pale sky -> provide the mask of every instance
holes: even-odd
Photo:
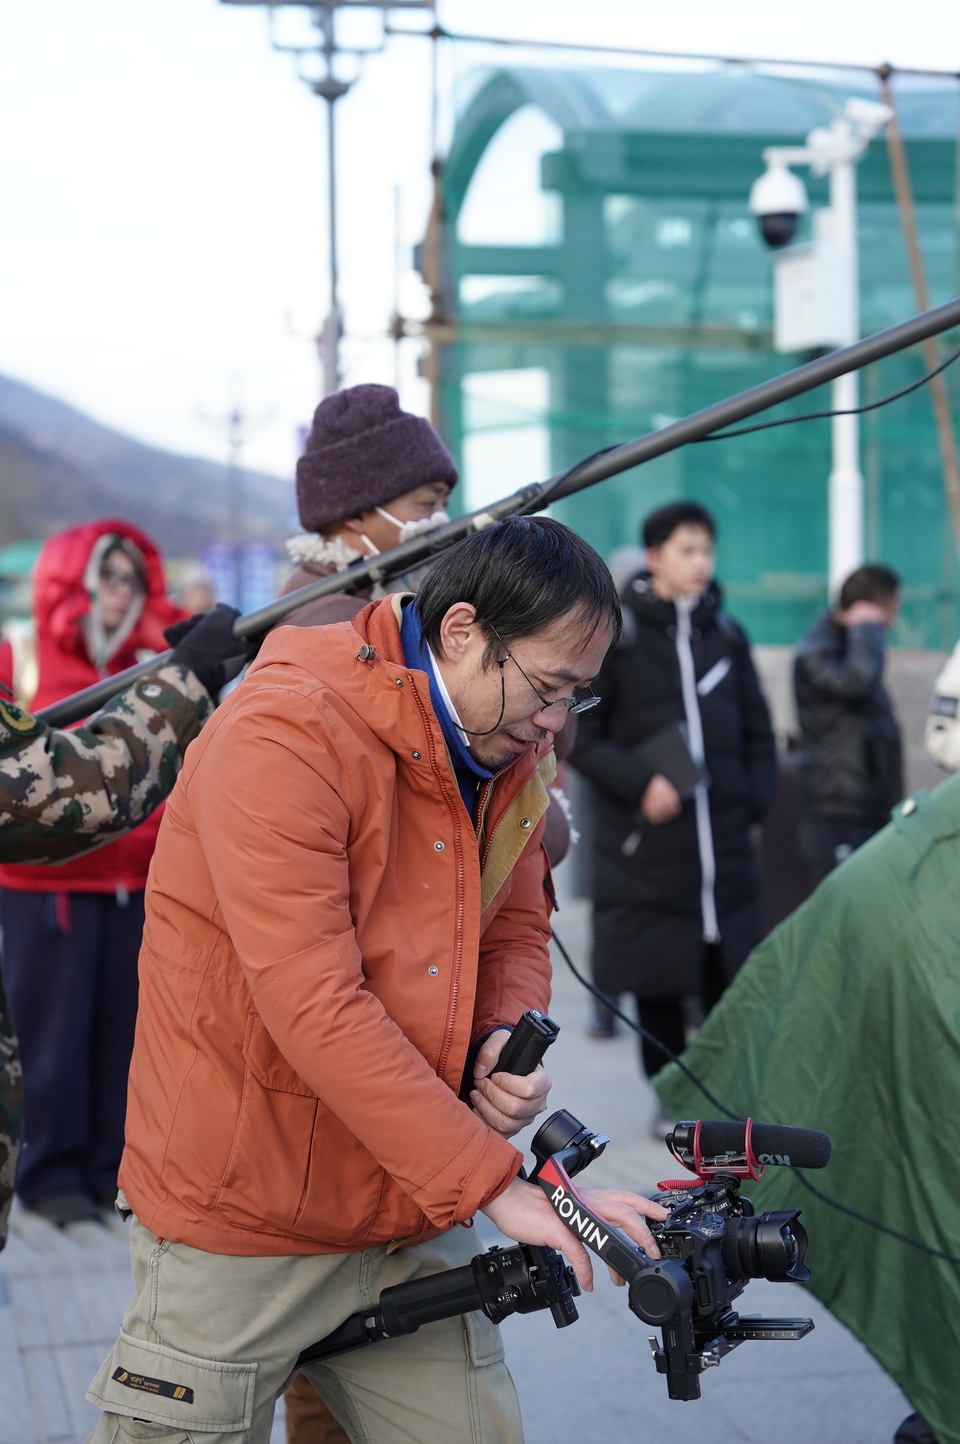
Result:
[[[327,306],[323,106],[296,77],[293,60],[270,50],[264,7],[244,8],[203,0],[6,0],[0,12],[0,371],[48,391],[133,436],[170,449],[222,458],[225,444],[215,420],[237,396],[253,418],[247,464],[289,475],[296,457],[296,427],[308,421],[319,395],[318,366],[310,339]],[[808,0],[802,5],[691,0],[668,7],[639,0],[439,0],[439,16],[448,29],[630,45],[960,70],[960,36],[956,0]],[[421,40],[391,40],[383,53],[364,61],[358,83],[339,107],[341,285],[348,335],[344,350],[347,382],[394,380],[394,346],[383,335],[393,305],[394,195],[399,185],[404,266],[400,300],[408,314],[423,306],[422,290],[409,270],[409,246],[421,236],[429,205],[429,45]],[[534,52],[460,47],[441,62],[445,84],[475,63],[538,63]],[[407,342],[401,362],[402,399],[413,409],[426,410],[425,387],[414,375],[416,343]],[[283,29],[305,33],[301,12],[287,12]],[[371,16],[347,18],[370,36]],[[549,64],[578,64],[571,55],[549,57]],[[397,24],[416,24],[416,17],[396,14]]]

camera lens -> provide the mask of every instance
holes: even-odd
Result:
[[[798,1221],[799,1210],[767,1212],[758,1216],[731,1220],[728,1224],[723,1243],[724,1262],[729,1276],[734,1280],[761,1277],[771,1281],[802,1281],[810,1278],[810,1274],[803,1261],[807,1245],[807,1235]]]
[[[778,249],[788,244],[797,234],[800,216],[796,213],[788,212],[772,213],[759,216],[760,229],[764,240],[771,249]]]

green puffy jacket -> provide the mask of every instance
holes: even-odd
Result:
[[[899,806],[888,825],[824,881],[813,895],[754,951],[684,1056],[684,1062],[739,1116],[825,1130],[834,1142],[833,1158],[827,1169],[807,1176],[829,1196],[937,1249],[960,1256],[960,779],[959,775]],[[960,1266],[927,1255],[816,1200],[791,1170],[769,1167],[762,1181],[747,1187],[758,1209],[803,1206],[814,1294],[867,1346],[944,1444],[960,1444]],[[654,1080],[662,1102],[674,1118],[716,1117],[716,1111],[674,1064]]]

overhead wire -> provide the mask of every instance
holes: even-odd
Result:
[[[490,35],[453,31],[437,23],[429,31],[393,26],[385,26],[385,34],[409,38],[440,38],[463,43],[488,44],[502,47],[566,51],[657,59],[682,60],[730,65],[760,65],[813,70],[853,71],[873,75],[904,75],[936,79],[960,80],[959,71],[896,66],[884,62],[876,64],[822,60],[791,59],[782,57],[742,56],[559,40]]]
[[[879,400],[854,408],[825,410],[790,416],[733,430],[718,431],[696,439],[693,444],[723,440],[806,421],[850,415],[861,415],[884,407],[915,391],[936,377],[960,357],[960,348],[957,348],[939,365],[905,387]]]

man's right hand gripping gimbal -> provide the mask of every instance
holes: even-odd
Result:
[[[610,1140],[589,1130],[567,1110],[558,1110],[540,1127],[530,1146],[537,1162],[529,1180],[518,1178],[509,1187],[523,1189],[523,1210],[539,1231],[538,1243],[490,1249],[466,1266],[383,1290],[375,1310],[352,1316],[335,1332],[304,1351],[297,1363],[306,1364],[420,1328],[422,1324],[478,1309],[497,1324],[511,1314],[550,1308],[558,1328],[576,1321],[577,1276],[551,1244],[555,1238],[567,1256],[577,1260],[578,1250],[594,1252],[629,1289],[629,1307],[644,1323],[660,1329],[662,1338],[649,1337],[657,1370],[666,1376],[670,1399],[700,1398],[700,1374],[746,1340],[799,1339],[814,1328],[810,1318],[742,1318],[730,1307],[751,1278],[799,1282],[811,1276],[803,1261],[807,1240],[795,1209],[754,1215],[752,1202],[739,1194],[741,1178],[759,1178],[766,1164],[824,1167],[832,1150],[828,1136],[811,1130],[747,1123],[679,1122],[665,1141],[676,1159],[691,1172],[688,1178],[661,1181],[656,1200],[640,1200],[649,1208],[651,1247],[644,1248],[607,1214],[624,1212],[617,1202],[639,1195],[579,1191],[571,1180],[601,1154]],[[510,1041],[525,1070],[536,1066],[559,1030],[538,1014],[524,1016]],[[526,1194],[536,1188],[555,1223],[551,1230],[541,1227],[545,1209],[527,1209]],[[497,1201],[483,1211],[499,1224]]]

